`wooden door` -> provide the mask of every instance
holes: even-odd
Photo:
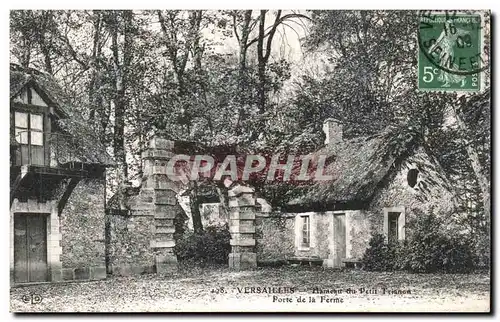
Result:
[[[346,235],[345,218],[345,214],[334,214],[334,252],[335,250],[334,259],[334,267],[341,267],[343,263],[342,264],[342,260],[346,258]]]
[[[14,262],[15,282],[21,283],[24,282],[34,282],[47,281],[47,231],[46,227],[47,221],[47,216],[40,214],[20,214],[14,216]]]

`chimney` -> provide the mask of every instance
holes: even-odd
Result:
[[[323,130],[325,134],[325,145],[329,145],[336,144],[342,142],[343,138],[343,134],[342,125],[338,120],[331,118],[327,118],[323,123]]]

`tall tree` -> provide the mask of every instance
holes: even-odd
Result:
[[[13,54],[18,57],[21,65],[27,67],[36,62],[31,59],[38,54],[40,57],[40,67],[50,74],[54,75],[54,70],[53,66],[56,42],[57,29],[56,15],[60,14],[56,11],[44,10],[37,11],[25,10],[13,10],[11,13],[10,26],[11,24],[11,41],[15,44]]]
[[[177,93],[176,97],[178,104],[177,108],[180,113],[179,123],[185,126],[185,140],[191,140],[191,127],[196,114],[193,105],[190,100],[193,89],[189,81],[195,79],[190,79],[190,75],[186,75],[189,60],[191,59],[194,67],[194,72],[199,75],[202,71],[202,57],[204,49],[200,39],[201,25],[204,13],[200,10],[190,11],[171,11],[163,12],[159,9],[157,13],[166,49],[166,53],[173,70],[177,87]],[[200,205],[198,193],[199,186],[196,181],[191,181],[189,184],[190,207],[194,231],[198,233],[203,231],[200,209]]]

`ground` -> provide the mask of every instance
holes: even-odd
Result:
[[[233,272],[224,267],[182,268],[179,272],[166,276],[159,276],[155,274],[130,277],[111,277],[103,281],[42,284],[12,288],[10,294],[10,308],[12,312],[100,312],[133,311],[137,312],[154,311],[166,312],[191,311],[321,311],[325,312],[358,311],[405,311],[409,312],[436,311],[470,311],[489,312],[489,301],[490,279],[488,274],[410,274],[401,272],[389,273],[366,272],[361,270],[337,271],[313,267],[260,268],[254,271]],[[330,291],[319,295],[318,291]]]

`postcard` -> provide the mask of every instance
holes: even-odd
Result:
[[[491,268],[491,62],[490,11],[486,10],[155,10],[10,10],[10,312],[306,312],[490,312]]]

